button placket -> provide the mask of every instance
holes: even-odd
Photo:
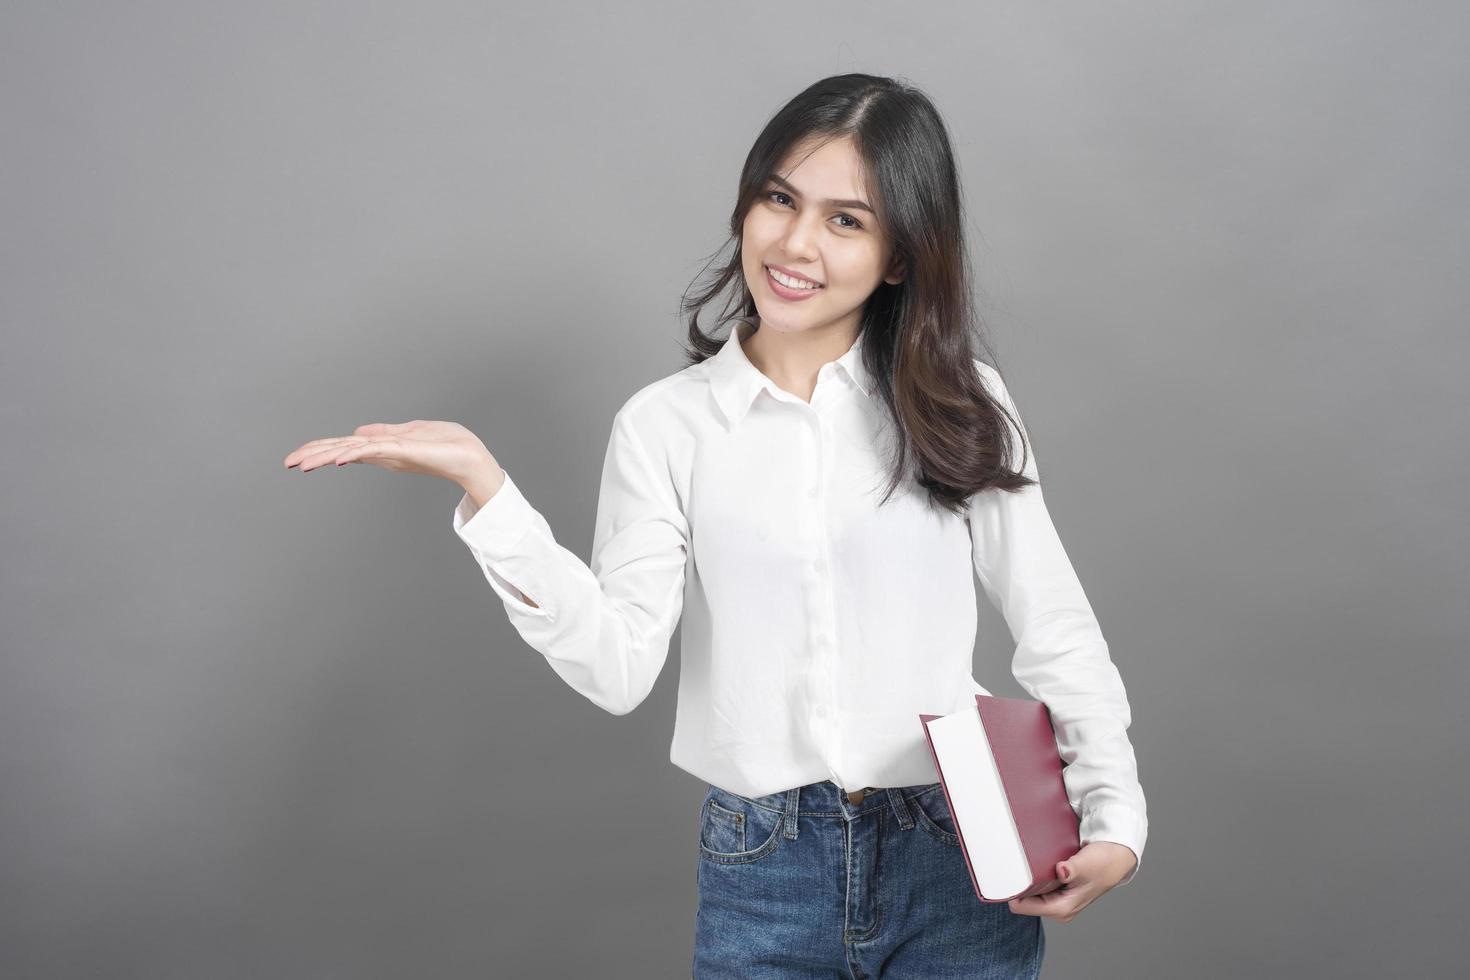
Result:
[[[834,769],[840,768],[840,728],[838,724],[835,639],[836,633],[831,585],[825,570],[831,566],[827,554],[828,540],[825,502],[821,495],[823,474],[831,471],[831,441],[829,430],[820,412],[814,409],[809,416],[813,424],[817,452],[811,454],[816,470],[807,491],[807,498],[816,502],[811,508],[814,552],[808,562],[808,578],[814,585],[810,599],[812,618],[814,664],[819,674],[825,674],[825,693],[818,701],[815,718],[820,724],[829,764]]]

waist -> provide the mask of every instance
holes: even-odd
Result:
[[[871,808],[884,805],[890,798],[890,789],[905,800],[936,790],[940,784],[932,782],[891,787],[868,786],[853,788],[839,787],[831,780],[823,780],[761,796],[746,796],[726,790],[720,790],[752,804],[785,813],[790,807],[794,788],[796,808],[801,812],[815,814],[827,813],[831,814],[865,812]]]

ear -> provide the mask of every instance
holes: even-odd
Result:
[[[897,284],[903,281],[906,276],[906,268],[901,256],[895,255],[890,264],[889,269],[884,278],[884,282],[891,284]]]

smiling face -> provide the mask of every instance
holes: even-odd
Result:
[[[875,206],[862,181],[862,160],[850,138],[832,139],[803,158],[807,144],[797,147],[782,163],[744,219],[742,231],[742,267],[763,327],[785,332],[834,329],[855,334],[864,304],[881,282],[897,283],[903,278],[900,264],[890,263],[891,245],[871,208]]]

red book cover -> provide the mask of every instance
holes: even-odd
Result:
[[[983,902],[1005,902],[1015,898],[1043,894],[1062,887],[1055,875],[1056,864],[1073,856],[1080,848],[1080,822],[1067,797],[1055,735],[1047,706],[1039,701],[976,694],[975,700],[983,730],[1030,873],[1030,884],[1013,895],[985,896],[975,869],[976,855],[986,853],[976,839],[974,849],[966,841],[965,827],[940,764],[928,723],[945,716],[920,714],[925,737],[960,840],[962,850],[977,896]],[[977,758],[984,759],[983,747],[977,747]]]

